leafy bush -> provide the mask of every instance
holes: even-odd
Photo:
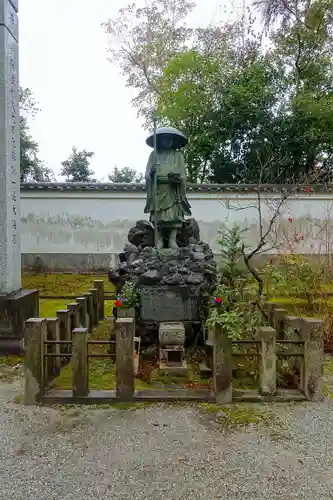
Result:
[[[246,277],[246,272],[241,268],[240,263],[243,258],[243,252],[244,244],[243,235],[247,230],[241,229],[238,225],[234,225],[233,227],[224,231],[218,231],[221,237],[216,241],[220,245],[221,263],[221,278],[220,282],[231,288],[236,287],[238,279]]]
[[[322,285],[324,278],[323,268],[311,265],[307,259],[300,255],[293,254],[286,254],[282,256],[282,264],[278,267],[271,264],[265,266],[263,272],[265,284],[265,293],[270,296],[302,296],[307,299],[309,307],[312,307],[314,303],[314,296],[319,293],[325,295]]]
[[[291,295],[295,295],[304,294],[308,302],[309,306],[312,306],[314,298],[314,294],[320,291],[323,280],[323,271],[320,267],[319,269],[309,264],[308,260],[301,255],[291,254],[284,257],[286,269],[288,287]]]
[[[138,290],[137,289],[133,281],[127,280],[129,281],[126,281],[122,288],[120,293],[117,298],[119,302],[120,302],[122,307],[133,307],[135,308],[139,306],[140,299]]]

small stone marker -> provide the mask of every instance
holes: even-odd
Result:
[[[161,346],[168,345],[184,345],[185,341],[185,331],[184,324],[180,322],[162,322],[159,327],[159,342]]]
[[[159,325],[159,367],[162,371],[175,373],[176,372],[183,373],[187,371],[187,364],[185,358],[185,328],[183,323],[179,322],[164,322]]]

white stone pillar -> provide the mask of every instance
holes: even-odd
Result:
[[[21,284],[20,216],[20,127],[19,108],[18,33],[18,0],[0,0],[0,296],[8,295],[20,290]]]

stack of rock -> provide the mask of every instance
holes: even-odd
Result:
[[[199,227],[195,219],[188,219],[183,223],[183,227],[178,230],[177,239],[178,249],[165,249],[159,250],[153,247],[154,237],[154,227],[147,221],[138,221],[135,227],[130,230],[128,236],[129,243],[125,245],[123,252],[119,255],[120,263],[116,268],[109,270],[109,278],[119,291],[127,279],[131,279],[138,285],[163,285],[194,286],[200,289],[201,293],[210,293],[216,280],[217,272],[217,267],[212,251],[207,243],[200,241]]]

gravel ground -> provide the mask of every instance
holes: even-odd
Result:
[[[283,405],[270,405],[269,409],[285,420],[283,426],[272,423],[263,427],[228,430],[217,425],[212,416],[195,406],[170,406],[164,405],[146,406],[137,410],[104,408],[72,407],[64,409],[26,407],[13,401],[22,391],[22,379],[9,384],[0,380],[0,499],[30,500],[77,499],[167,500],[188,499],[222,500],[275,499],[286,500],[297,499],[324,500],[333,499],[333,446],[332,441],[333,419],[333,399],[319,404]]]

